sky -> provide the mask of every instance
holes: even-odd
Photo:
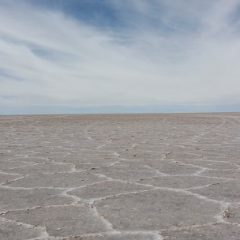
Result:
[[[0,0],[0,114],[79,113],[156,112],[240,111],[240,0],[87,0]]]

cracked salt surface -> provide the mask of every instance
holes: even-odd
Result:
[[[240,234],[240,140],[240,114],[228,113],[230,114],[175,114],[153,115],[126,115],[56,116],[30,116],[0,117],[0,240],[154,240],[240,240]]]

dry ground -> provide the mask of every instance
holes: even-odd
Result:
[[[86,240],[240,240],[240,114],[185,114],[139,115],[51,116],[0,116],[0,240],[48,240],[52,239],[61,240],[65,239]]]

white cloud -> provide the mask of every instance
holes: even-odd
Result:
[[[116,30],[91,26],[56,11],[45,10],[17,2],[3,3],[0,9],[0,107],[45,106],[53,106],[58,105],[82,107],[91,106],[128,105],[201,104],[240,104],[240,72],[239,68],[240,52],[239,34],[238,30],[239,22],[232,22],[232,17],[239,3],[239,0],[220,1],[189,1],[185,0],[177,1],[156,0],[148,1],[139,0],[115,1],[109,2],[126,20],[134,23],[135,28]],[[193,20],[195,26],[190,26]],[[164,6],[164,12],[160,11]]]

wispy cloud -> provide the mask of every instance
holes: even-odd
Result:
[[[73,107],[105,106],[118,105],[124,106],[139,105],[211,105],[240,104],[240,71],[239,67],[240,55],[240,10],[240,0],[193,1],[183,0],[178,1],[156,0],[145,1],[141,0],[106,0],[102,3],[115,13],[117,21],[111,25],[112,15],[106,24],[108,17],[107,12],[101,26],[101,17],[89,22],[59,8],[37,6],[33,1],[26,1],[0,0],[0,109],[23,107],[43,106],[50,107],[58,106]],[[84,11],[84,6],[79,8],[79,11]]]

